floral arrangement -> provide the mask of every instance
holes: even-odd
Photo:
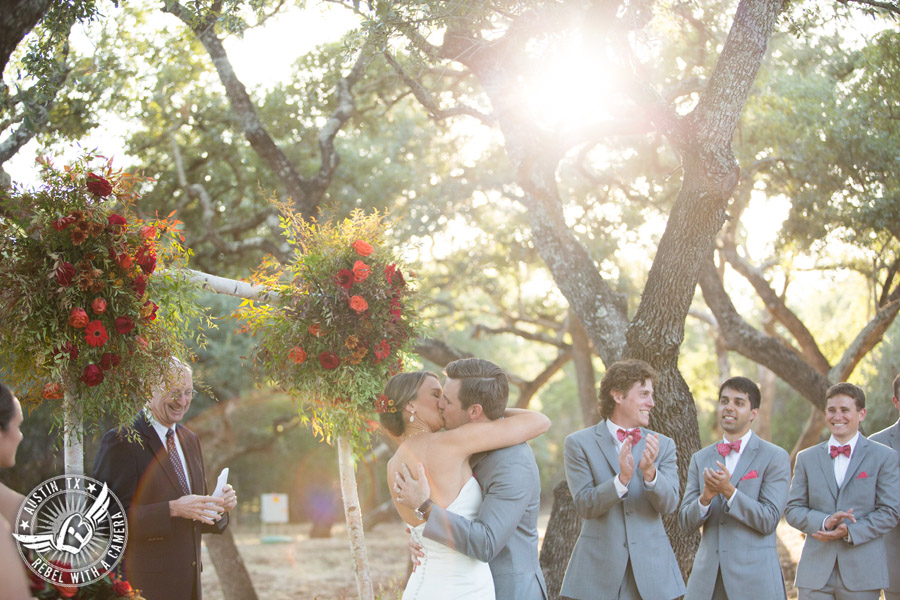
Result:
[[[123,580],[112,573],[90,584],[78,587],[57,585],[48,583],[29,571],[31,596],[43,600],[55,600],[69,598],[75,600],[116,600],[126,598],[136,600],[144,600],[138,590],[134,590],[128,581]]]
[[[300,219],[287,205],[279,205],[282,230],[295,251],[295,261],[286,267],[268,258],[252,278],[254,283],[264,285],[277,301],[261,304],[245,300],[238,311],[246,329],[259,338],[255,358],[264,372],[301,402],[301,417],[315,433],[327,440],[336,435],[346,435],[357,450],[375,425],[373,414],[391,409],[379,397],[388,378],[403,369],[404,358],[422,327],[415,301],[414,273],[399,261],[397,248],[387,242],[383,216],[354,211],[349,218],[337,222]]]
[[[98,157],[88,155],[71,165],[57,170],[48,159],[39,160],[42,184],[34,190],[16,188],[0,192],[0,351],[6,373],[21,397],[35,401],[60,399],[67,391],[76,399],[86,425],[92,424],[103,413],[116,415],[123,424],[131,419],[150,388],[149,382],[157,383],[166,375],[169,354],[189,355],[180,339],[186,335],[187,317],[194,311],[193,290],[187,281],[161,269],[183,265],[188,256],[177,220],[169,217],[144,220],[135,213],[138,186],[148,179],[113,169],[110,161],[91,171],[87,165]]]

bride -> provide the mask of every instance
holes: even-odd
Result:
[[[474,403],[463,410],[481,412],[492,418],[502,415],[507,418],[477,422],[466,422],[442,431],[445,426],[443,411],[449,399],[442,396],[442,388],[437,375],[431,372],[418,371],[396,375],[389,381],[381,398],[380,424],[401,444],[388,463],[388,481],[393,482],[396,475],[404,466],[415,473],[419,463],[423,464],[431,491],[431,497],[437,505],[468,519],[475,519],[482,502],[482,491],[472,473],[469,458],[474,454],[514,445],[534,438],[546,432],[550,424],[549,419],[540,413],[519,409],[488,408]],[[410,527],[414,540],[423,547],[424,556],[408,581],[403,596],[403,600],[426,599],[430,600],[451,599],[494,600],[495,594],[489,565],[421,536],[427,516],[399,503],[396,496],[392,496],[396,510]],[[505,386],[505,375],[500,371]],[[489,415],[493,409],[498,415]]]

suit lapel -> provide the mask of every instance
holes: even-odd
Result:
[[[603,420],[594,427],[598,437],[598,444],[614,473],[618,473],[618,453],[616,447],[616,443],[609,431],[607,420]]]
[[[816,462],[818,463],[822,472],[822,476],[826,483],[833,497],[836,499],[838,494],[838,489],[834,473],[833,461],[828,453],[827,442],[823,442],[814,447],[814,454]]]
[[[176,431],[184,453],[189,472],[188,476],[190,480],[191,493],[196,494],[203,494],[204,488],[204,482],[202,478],[202,465],[200,465],[200,457],[193,444],[194,440],[185,434],[186,430],[183,426],[177,424]]]
[[[759,449],[759,439],[755,434],[751,434],[747,441],[747,445],[742,451],[739,459],[731,476],[731,484],[735,485],[749,472],[749,468],[755,460]]]
[[[168,455],[167,449],[163,445],[157,433],[146,416],[142,412],[137,421],[136,429],[141,433],[162,469],[166,474],[175,489],[180,492],[182,488]]]
[[[857,440],[856,447],[852,453],[844,479],[842,483],[841,490],[845,489],[851,480],[855,478],[863,460],[864,460],[869,448],[868,448],[871,443],[869,440],[860,434]]]

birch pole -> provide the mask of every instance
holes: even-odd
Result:
[[[84,475],[83,423],[76,404],[75,399],[70,391],[66,391],[64,397],[64,470],[66,475]]]

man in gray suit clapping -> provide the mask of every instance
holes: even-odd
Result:
[[[684,594],[685,587],[675,556],[663,526],[661,515],[676,512],[680,495],[675,445],[672,439],[648,430],[656,373],[646,362],[631,359],[617,362],[610,366],[601,382],[600,397],[601,420],[597,425],[571,434],[565,440],[565,463],[567,480],[577,512],[583,519],[582,529],[569,561],[560,596],[577,600],[670,600]]]
[[[702,537],[689,580],[685,600],[782,600],[786,597],[775,532],[787,501],[790,482],[790,458],[785,450],[758,437],[750,428],[758,412],[761,398],[758,386],[747,377],[732,377],[720,385],[717,417],[724,434],[722,441],[697,451],[692,457],[679,515],[679,525],[689,533],[703,526]]]

